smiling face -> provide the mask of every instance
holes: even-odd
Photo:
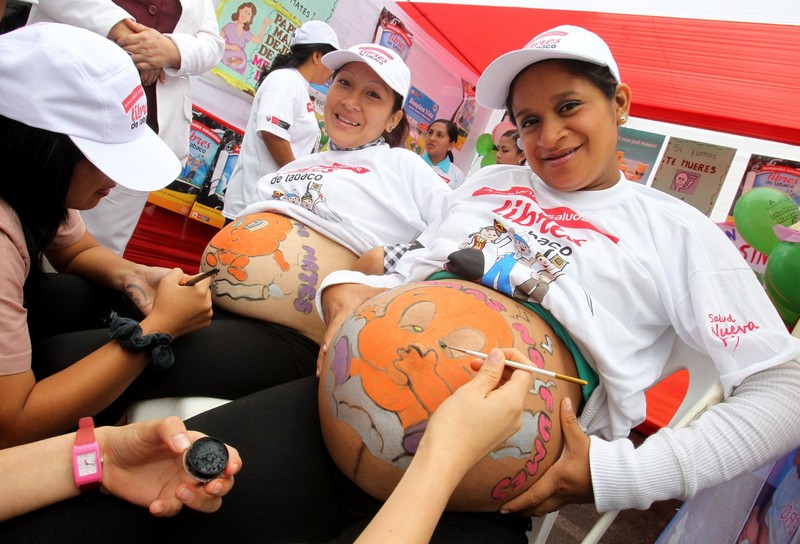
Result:
[[[630,103],[630,91],[626,84],[619,84],[614,97],[610,100],[587,78],[571,73],[562,62],[550,60],[533,64],[521,73],[514,84],[511,104],[528,164],[537,175],[552,188],[563,191],[598,190],[612,187],[619,179],[617,156],[617,129],[621,114],[627,115]]]
[[[441,162],[445,157],[447,152],[452,148],[454,144],[451,140],[447,132],[447,128],[445,124],[441,122],[435,122],[431,124],[427,133],[425,147],[428,154],[433,163]]]
[[[108,177],[87,159],[83,159],[78,162],[73,170],[69,187],[64,205],[68,208],[79,210],[87,210],[95,207],[101,199],[108,195],[111,189],[118,185]]]
[[[340,67],[327,93],[324,111],[325,122],[330,139],[340,148],[352,148],[367,144],[381,136],[387,128],[393,128],[399,121],[402,116],[402,111],[392,112],[395,101],[395,93],[369,66],[361,62],[352,62]]]

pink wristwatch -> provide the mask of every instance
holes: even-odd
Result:
[[[100,450],[94,434],[94,423],[92,417],[84,417],[79,420],[79,426],[72,452],[74,482],[82,492],[90,491],[99,488],[102,478],[102,460]]]

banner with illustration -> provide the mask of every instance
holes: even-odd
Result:
[[[686,139],[671,137],[669,141],[654,179],[652,186],[693,206],[706,215],[710,215],[715,204],[736,152],[736,149]]]
[[[800,206],[800,162],[767,156],[753,154],[751,156],[729,213],[729,215],[733,216],[733,207],[740,196],[751,189],[762,187],[768,187],[780,190],[793,199]]]
[[[628,180],[644,184],[652,173],[665,139],[664,135],[623,127],[619,128],[617,147],[617,153],[620,169]]]
[[[409,124],[409,130],[406,140],[405,147],[421,156],[425,150],[425,145],[426,135],[430,125],[437,117],[439,106],[428,96],[417,88],[412,86],[410,90],[408,99],[405,108],[406,114]]]
[[[408,30],[403,22],[394,14],[384,7],[381,11],[376,27],[372,42],[384,46],[397,52],[405,62],[408,57],[412,43],[413,34]]]
[[[455,145],[456,149],[461,150],[468,136],[475,118],[476,111],[478,106],[475,96],[475,86],[462,79],[462,100],[455,112],[451,120],[458,126],[458,140]]]
[[[221,35],[226,43],[222,61],[211,71],[233,87],[254,95],[260,74],[269,67],[276,56],[288,52],[292,35],[295,29],[308,20],[329,21],[338,0],[254,0],[250,1],[234,0],[221,0],[216,12]]]

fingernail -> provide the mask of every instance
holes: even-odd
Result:
[[[163,504],[157,503],[159,504],[151,505],[150,510],[153,515],[157,515],[163,512],[164,508]]]
[[[188,489],[185,487],[181,487],[183,488],[180,488],[177,495],[179,499],[180,500],[185,503],[191,501],[193,497],[193,493]]]
[[[572,411],[573,409],[571,398],[567,397],[565,400],[565,405],[568,410]]]
[[[208,485],[207,491],[209,494],[216,495],[220,493],[222,489],[222,484],[219,482],[213,482]]]
[[[504,509],[500,509],[499,512],[501,514],[508,514],[511,512],[509,511]]]
[[[502,353],[498,350],[494,349],[490,351],[490,352],[486,360],[487,363],[491,365],[500,365],[503,359]]]
[[[319,378],[320,376],[320,370],[318,367],[316,370],[316,377]]]
[[[173,437],[172,441],[174,445],[179,451],[183,451],[187,449],[191,446],[191,442],[189,438],[184,432]]]

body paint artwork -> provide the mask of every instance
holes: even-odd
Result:
[[[362,487],[376,480],[375,467],[383,463],[392,470],[405,469],[411,461],[431,416],[440,403],[475,374],[470,366],[471,356],[455,353],[438,342],[484,352],[494,347],[514,347],[526,354],[537,366],[544,367],[562,364],[564,357],[573,365],[568,351],[558,339],[554,342],[551,330],[542,331],[543,321],[535,313],[514,301],[484,287],[459,280],[436,280],[403,286],[374,297],[357,309],[345,322],[332,343],[321,375],[320,404],[324,431],[334,425],[339,430],[327,436],[338,443],[332,455],[342,470]],[[560,451],[562,434],[552,432],[553,411],[563,396],[575,394],[569,385],[546,379],[537,379],[525,406],[521,430],[496,447],[471,473],[479,474],[483,495],[475,500],[485,508],[527,487],[552,461],[548,456],[553,438],[557,437],[553,450]],[[360,439],[349,446],[342,446],[342,434]]]

